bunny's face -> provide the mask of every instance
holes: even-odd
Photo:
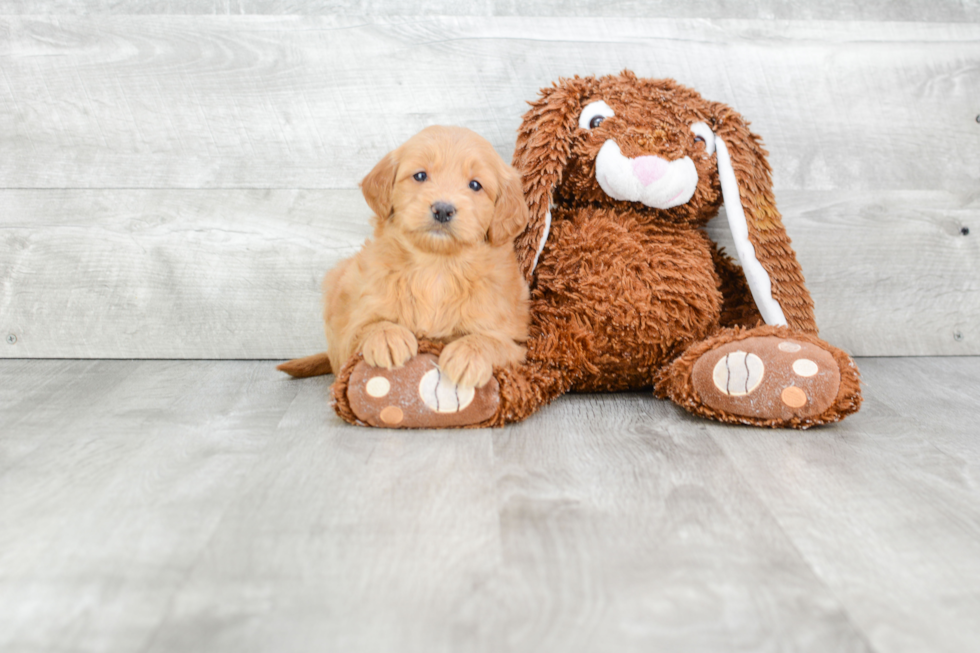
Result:
[[[570,122],[568,156],[552,202],[557,205],[590,204],[628,210],[672,223],[703,224],[715,215],[722,199],[719,182],[710,113],[710,104],[688,89],[668,86],[653,80],[633,80],[626,86],[620,78],[608,78],[576,80],[578,103],[567,104],[565,120]]]

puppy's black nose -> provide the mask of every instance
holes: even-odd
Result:
[[[436,202],[430,207],[435,220],[441,223],[449,222],[455,214],[457,208],[453,205],[445,202]]]

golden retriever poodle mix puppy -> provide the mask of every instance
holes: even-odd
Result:
[[[277,367],[297,378],[340,371],[345,365],[360,365],[342,389],[352,401],[357,423],[395,427],[407,422],[415,426],[440,425],[471,423],[475,417],[495,412],[497,391],[481,391],[494,381],[493,368],[523,363],[529,324],[529,292],[514,251],[513,240],[527,226],[528,214],[518,173],[505,163],[486,140],[466,128],[434,126],[425,129],[383,158],[361,182],[362,193],[373,212],[374,233],[357,255],[343,261],[324,278],[324,318],[328,352],[290,361]],[[431,342],[419,354],[419,337]]]

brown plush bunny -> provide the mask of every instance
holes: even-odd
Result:
[[[616,76],[564,79],[543,91],[521,124],[513,164],[521,173],[530,215],[529,226],[516,242],[518,258],[532,290],[532,323],[525,364],[494,370],[495,382],[477,390],[466,423],[475,426],[495,426],[521,420],[566,391],[611,391],[649,387],[693,413],[731,423],[800,428],[837,421],[860,408],[859,373],[850,356],[818,339],[811,299],[774,201],[765,149],[739,113],[671,80],[640,79],[627,70]],[[364,423],[358,415],[376,412],[387,399],[368,396],[362,389],[375,372],[356,356],[341,370],[333,389],[338,414],[353,423]],[[418,373],[409,365],[386,376],[398,387],[406,419],[398,426],[439,425],[439,417],[420,398]],[[724,202],[741,268],[707,237],[704,227]],[[438,354],[439,344],[425,343],[421,351]],[[448,412],[461,410],[459,402],[448,402]],[[449,412],[444,422],[458,425]]]

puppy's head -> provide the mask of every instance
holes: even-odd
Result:
[[[493,246],[509,245],[526,226],[528,217],[519,175],[503,161],[487,141],[470,130],[459,127],[432,126],[421,131],[395,150],[386,155],[364,179],[361,186],[365,199],[376,214],[381,231],[397,230],[415,247],[429,252],[450,253],[485,242]]]

